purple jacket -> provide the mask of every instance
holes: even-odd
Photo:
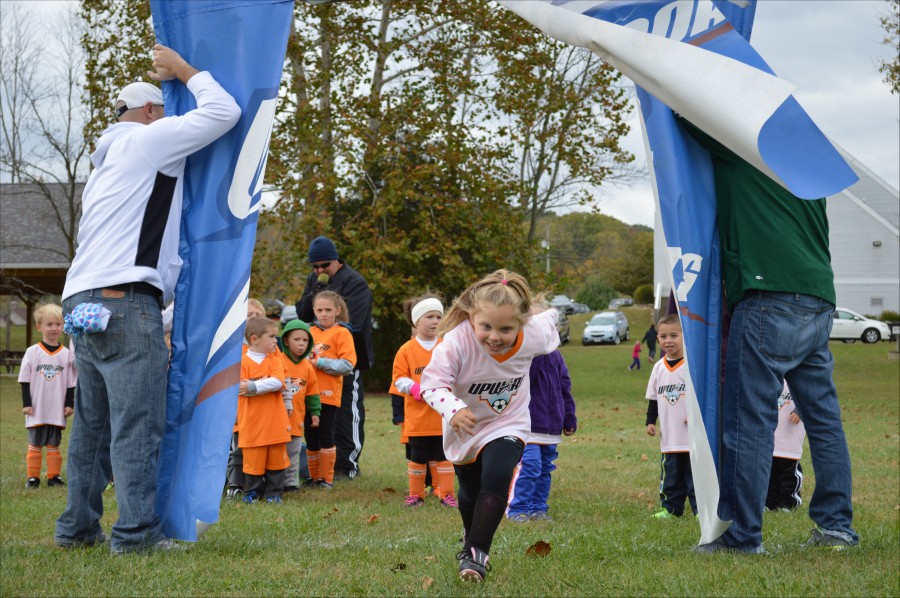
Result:
[[[564,429],[576,430],[577,423],[575,402],[571,392],[571,382],[565,362],[560,352],[556,350],[549,354],[536,357],[533,361],[530,371],[531,393],[530,409],[531,419],[531,431],[535,433],[560,435]]]

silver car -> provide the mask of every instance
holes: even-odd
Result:
[[[623,340],[628,340],[630,337],[629,325],[626,317],[622,312],[616,311],[606,311],[594,315],[588,322],[585,327],[582,338],[582,345],[609,343],[617,345]]]

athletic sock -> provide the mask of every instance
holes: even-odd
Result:
[[[409,494],[417,496],[424,499],[425,495],[425,476],[427,468],[427,464],[420,464],[412,461],[408,461]]]
[[[307,460],[310,478],[312,481],[321,480],[320,469],[320,452],[307,449]]]
[[[31,445],[29,443],[26,457],[27,477],[32,478],[39,478],[40,476],[42,461],[42,447]]]
[[[439,498],[443,499],[446,495],[454,495],[455,487],[455,471],[451,462],[447,460],[444,461],[436,462],[437,477],[436,478],[440,487],[439,494]]]
[[[507,504],[507,497],[498,497],[482,491],[476,503],[471,526],[467,534],[466,547],[473,546],[489,554],[494,535],[504,515]]]
[[[322,448],[320,451],[320,461],[319,466],[321,479],[330,484],[333,483],[336,457],[336,447],[332,447],[328,448]]]
[[[61,476],[62,456],[58,446],[51,446],[47,445],[47,477],[48,479]]]

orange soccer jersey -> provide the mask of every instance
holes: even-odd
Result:
[[[442,422],[441,415],[422,401],[416,401],[410,394],[404,394],[404,415],[403,436],[411,437],[428,436],[442,436]],[[392,375],[392,381],[402,378],[408,378],[417,383],[421,382],[422,373],[431,360],[433,350],[427,350],[414,338],[404,344],[398,351],[394,360]],[[390,393],[397,395],[402,395],[392,382]]]
[[[348,329],[338,324],[336,324],[327,329],[321,329],[318,325],[313,326],[315,342],[313,350],[318,356],[331,359],[346,359],[355,367],[357,358],[354,346],[352,335]],[[320,400],[324,404],[340,407],[343,383],[343,376],[330,374],[316,367],[316,375],[318,380]]]
[[[281,358],[285,374],[285,386],[292,391],[293,411],[289,419],[291,426],[290,436],[303,436],[303,429],[306,410],[306,397],[319,394],[318,376],[313,365],[306,359],[301,359],[299,363],[295,363],[285,354],[281,352]]]
[[[239,395],[238,410],[239,448],[263,446],[291,442],[290,425],[281,390],[252,396]],[[271,377],[284,381],[284,369],[278,351],[266,355],[262,362],[258,364],[246,354],[241,358],[241,379],[253,381]]]

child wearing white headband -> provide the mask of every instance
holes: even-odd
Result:
[[[437,331],[445,310],[438,296],[429,293],[406,301],[404,305],[405,316],[414,333],[414,337],[402,346],[396,354],[393,365],[391,395],[396,405],[394,423],[401,425],[401,442],[406,442],[408,463],[409,493],[404,502],[405,506],[413,508],[424,505],[426,472],[430,469],[435,492],[442,505],[449,508],[457,508],[454,491],[455,477],[453,465],[445,457],[442,444],[442,422],[440,414],[422,401],[420,387],[422,372],[431,360],[433,348],[439,343]]]

